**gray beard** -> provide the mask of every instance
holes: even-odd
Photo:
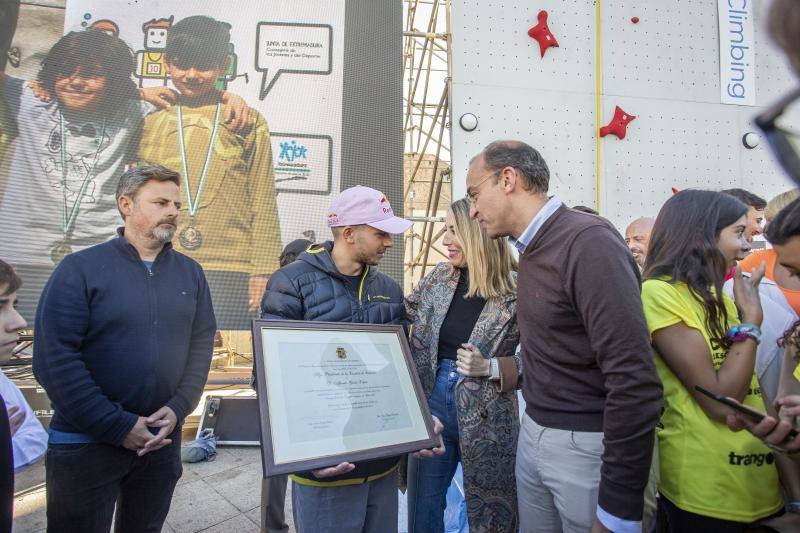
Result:
[[[152,233],[153,239],[162,244],[165,244],[172,241],[175,233],[175,228],[173,227],[170,229],[164,229],[159,227],[155,227]]]

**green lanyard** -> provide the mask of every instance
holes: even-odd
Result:
[[[63,114],[59,112],[61,144],[62,183],[63,201],[63,220],[64,243],[70,240],[79,214],[80,205],[88,187],[90,182],[94,179],[94,172],[105,135],[106,129],[106,120],[104,117],[101,133],[94,156],[92,166],[88,171],[82,182],[77,198],[73,205],[71,211],[68,207],[67,194],[67,179],[68,175],[67,160],[67,153],[66,130]]]
[[[217,128],[220,115],[221,107],[220,103],[217,103],[213,127],[204,164],[202,170],[198,187],[194,200],[192,198],[189,182],[183,129],[182,110],[181,105],[177,105],[178,136],[184,187],[186,192],[188,213],[193,219],[199,207],[201,195],[205,185],[206,179],[210,165],[211,156],[217,132]]]

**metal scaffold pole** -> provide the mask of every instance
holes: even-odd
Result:
[[[444,217],[447,205],[452,201],[450,162],[450,114],[451,0],[402,0],[405,18],[403,63],[404,85],[404,145],[405,215],[414,222],[414,228],[405,236],[406,254],[405,261],[406,289],[412,288],[431,266],[448,257],[437,244],[444,231]]]

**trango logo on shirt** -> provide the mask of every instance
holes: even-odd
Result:
[[[753,454],[737,455],[734,451],[730,451],[728,456],[730,465],[741,466],[750,466],[748,465],[763,466],[765,462],[768,465],[772,465],[775,459],[773,453],[759,454]]]

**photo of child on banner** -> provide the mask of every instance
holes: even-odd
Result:
[[[191,16],[178,21],[169,29],[165,51],[166,70],[178,93],[176,105],[149,115],[144,120],[138,158],[142,164],[158,164],[181,172],[183,203],[175,248],[203,264],[211,290],[220,329],[237,329],[248,322],[251,312],[257,309],[268,275],[278,268],[277,260],[281,249],[280,234],[268,127],[263,116],[255,110],[248,110],[252,119],[245,134],[240,134],[221,121],[223,107],[216,81],[227,72],[229,62],[230,25],[204,16]]]
[[[39,295],[53,268],[73,252],[111,239],[121,224],[115,198],[117,180],[125,169],[142,159],[181,170],[181,153],[188,155],[190,169],[199,168],[196,177],[184,174],[194,188],[193,202],[185,202],[187,224],[182,229],[179,249],[190,256],[199,246],[200,231],[192,222],[197,211],[205,211],[215,199],[217,228],[207,231],[205,257],[201,251],[198,261],[209,261],[208,273],[219,296],[218,309],[220,324],[228,329],[242,329],[250,319],[250,294],[261,293],[281,245],[272,173],[269,134],[263,117],[247,107],[243,99],[218,88],[216,78],[200,97],[216,100],[209,106],[221,133],[205,140],[204,148],[198,148],[197,125],[202,116],[195,99],[162,86],[139,90],[132,78],[137,65],[130,47],[105,25],[94,25],[84,30],[69,32],[56,42],[45,57],[36,79],[27,81],[0,74],[2,128],[0,186],[0,249],[27,281],[21,291],[21,314],[32,324]],[[249,253],[256,248],[222,229],[226,225],[273,236],[272,243],[260,247],[267,264],[256,266],[259,276],[251,276]],[[183,99],[189,100],[187,122],[192,140],[182,152],[178,142],[165,143],[160,128],[183,109]],[[214,72],[224,77],[229,54],[229,25],[199,16],[201,23],[225,30],[218,35]],[[194,50],[205,49],[194,62],[207,63],[208,49],[202,40]],[[233,246],[226,255],[212,250],[222,240]],[[190,92],[197,80],[191,67],[184,90]],[[241,206],[220,194],[220,190],[241,197]],[[264,214],[270,222],[251,216],[255,209]],[[206,168],[202,190],[197,180],[202,168]],[[194,161],[201,150],[209,163]],[[158,151],[147,143],[158,137]],[[228,258],[235,256],[239,264],[230,266]],[[249,184],[263,185],[260,190],[250,190]],[[227,219],[217,216],[221,212],[229,213]],[[246,248],[248,259],[240,256]]]

